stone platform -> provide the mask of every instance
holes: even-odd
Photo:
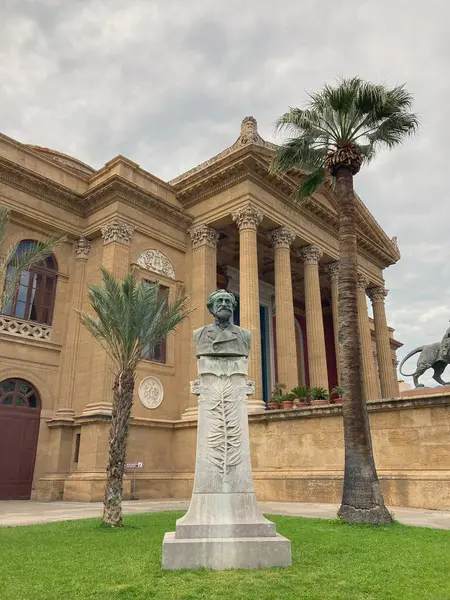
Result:
[[[258,569],[278,566],[283,567],[290,566],[292,562],[291,553],[291,541],[276,533],[274,537],[262,537],[177,539],[174,532],[167,532],[164,538],[162,560],[162,568],[168,570],[208,568],[215,570],[224,570],[236,568],[243,569]]]

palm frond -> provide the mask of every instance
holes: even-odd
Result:
[[[113,360],[119,370],[134,368],[143,355],[145,348],[161,341],[191,312],[187,309],[187,298],[182,298],[170,304],[159,293],[160,287],[158,283],[137,282],[131,274],[126,276],[123,280],[119,280],[106,270],[102,268],[102,284],[89,286],[88,296],[95,315],[80,312],[80,320],[106,350]]]
[[[381,147],[392,148],[417,131],[419,123],[418,116],[410,111],[413,98],[404,85],[399,85],[392,88],[367,82],[358,77],[339,79],[335,85],[326,85],[319,91],[309,95],[309,102],[305,108],[290,107],[288,111],[276,121],[276,131],[286,133],[289,137],[278,147],[272,162],[272,170],[285,172],[291,169],[298,169],[307,173],[308,177],[303,178],[296,196],[301,199],[312,192],[323,179],[321,169],[325,167],[325,159],[333,156],[337,151],[342,152],[345,148],[362,158],[363,163],[371,162]],[[337,163],[329,160],[328,165]]]
[[[313,194],[319,186],[323,184],[325,180],[326,170],[322,167],[321,167],[310,173],[303,176],[294,196],[297,201],[302,202]]]
[[[3,288],[0,299],[0,310],[4,310],[12,300],[18,289],[22,275],[32,267],[49,257],[54,251],[59,246],[66,240],[66,235],[53,235],[45,238],[41,241],[30,242],[27,246],[21,246],[21,241],[17,241],[8,248],[0,261],[0,277],[4,282]],[[0,243],[4,241],[7,227],[9,223],[10,211],[6,208],[0,205]]]

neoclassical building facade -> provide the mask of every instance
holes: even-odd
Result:
[[[17,295],[0,317],[0,498],[25,498],[83,500],[101,499],[104,483],[113,376],[111,360],[79,322],[77,310],[88,310],[87,285],[99,282],[101,265],[120,277],[132,271],[137,278],[159,282],[169,301],[186,294],[193,310],[189,318],[164,342],[147,349],[138,369],[128,459],[144,463],[137,474],[140,497],[187,496],[192,477],[197,397],[190,394],[189,382],[197,375],[191,332],[211,320],[205,305],[207,295],[219,286],[234,293],[238,302],[234,320],[254,334],[249,377],[256,382],[256,393],[249,401],[250,418],[257,422],[276,382],[285,384],[288,391],[298,384],[330,390],[339,383],[338,307],[337,290],[338,229],[336,201],[331,186],[325,186],[299,207],[291,198],[300,174],[272,174],[270,164],[275,147],[261,138],[253,117],[244,119],[237,142],[213,158],[167,183],[119,154],[98,171],[70,156],[0,136],[0,203],[11,209],[11,220],[3,252],[14,240],[25,244],[51,233],[64,232],[68,240],[47,260],[24,277]],[[358,197],[357,202],[359,265],[359,323],[364,391],[368,401],[399,397],[395,350],[400,346],[387,322],[383,271],[401,258],[395,239],[389,238]],[[373,305],[373,319],[368,318],[368,301]],[[304,420],[305,432],[313,421]],[[255,454],[256,467],[263,456]]]

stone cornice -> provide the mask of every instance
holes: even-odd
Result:
[[[119,176],[114,175],[87,192],[82,199],[82,203],[85,208],[85,214],[89,215],[114,201],[120,201],[126,204],[138,207],[148,213],[152,214],[161,220],[184,231],[186,231],[194,219],[184,211],[174,206],[168,202],[142,189]]]
[[[293,197],[293,193],[300,179],[297,173],[280,174],[270,173],[270,161],[274,151],[251,143],[223,156],[198,170],[194,170],[188,177],[172,182],[180,203],[187,208],[232,186],[246,180],[250,180],[277,197],[324,229],[336,236],[338,229],[338,216],[336,210],[336,201],[330,187],[326,184],[319,192],[332,206],[327,206],[314,196],[306,200],[300,208]],[[375,258],[383,268],[395,264],[400,257],[397,246],[385,233],[359,198],[356,197],[357,206],[358,244],[359,250],[372,260]]]
[[[81,216],[83,213],[83,208],[81,204],[82,195],[71,190],[41,175],[34,173],[27,169],[0,156],[0,183],[5,182],[10,185],[28,193],[33,196],[42,199],[71,212]]]

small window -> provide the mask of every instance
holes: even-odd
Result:
[[[21,319],[34,321],[45,324],[51,325],[52,321],[58,271],[55,256],[51,256],[30,268],[30,270],[22,273],[19,283],[17,291],[12,299],[5,308],[4,313]],[[36,244],[36,241],[26,240],[20,243],[16,255],[20,256],[21,253],[32,245]],[[6,279],[11,281],[15,272],[15,267],[10,264],[7,270]]]
[[[79,458],[80,446],[81,434],[79,433],[76,434],[75,443],[74,462],[78,464]]]
[[[167,350],[167,339],[165,339],[154,345],[148,345],[144,348],[143,355],[143,359],[165,364],[167,357],[166,358]],[[158,291],[159,297],[167,302],[169,293],[169,288],[164,286],[160,286]],[[151,284],[152,282],[144,279],[144,282]]]
[[[28,408],[35,409],[39,408],[39,397],[37,392],[32,385],[25,381],[20,379],[9,379],[0,382],[0,404],[2,405],[13,406],[21,408]]]

